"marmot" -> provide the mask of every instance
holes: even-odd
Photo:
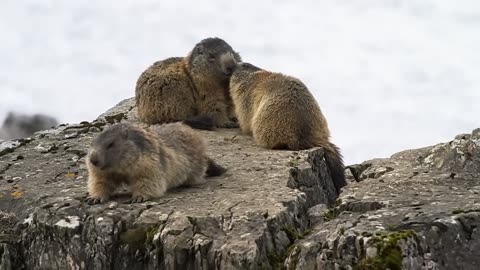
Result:
[[[137,81],[136,88],[136,101],[139,119],[147,124],[153,124],[183,121],[194,128],[205,129],[211,129],[215,127],[233,128],[239,125],[233,121],[234,113],[229,92],[229,79],[237,63],[241,61],[239,54],[233,50],[231,46],[219,38],[207,38],[198,43],[186,57],[175,57],[156,62],[141,74]]]
[[[206,141],[191,128],[179,122],[168,124],[151,126],[147,128],[137,124],[129,123],[116,124],[106,129],[95,138],[86,160],[88,171],[88,186],[89,196],[86,200],[90,205],[107,201],[118,186],[125,183],[132,188],[132,197],[130,202],[134,203],[161,197],[169,189],[183,185],[192,185],[203,181],[205,173],[209,176],[218,176],[224,173],[225,169],[206,156]]]
[[[300,150],[320,146],[325,149],[325,158],[338,193],[346,185],[343,160],[338,147],[329,141],[330,134],[327,122],[317,102],[306,86],[298,79],[278,73],[266,71],[248,63],[239,63],[230,80],[230,91],[240,126],[241,130],[244,134],[252,135],[256,143],[268,149],[279,149]]]
[[[31,115],[14,112],[9,112],[0,129],[0,139],[6,139],[4,140],[14,139],[18,139],[27,137],[33,135],[35,132],[48,129],[58,125],[58,121],[53,117],[47,115],[41,114],[35,114]]]

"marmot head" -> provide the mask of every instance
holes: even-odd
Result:
[[[245,84],[249,84],[257,71],[261,71],[262,69],[249,63],[239,62],[241,63],[237,63],[236,67],[230,79],[230,87],[233,88],[233,86],[237,86]]]
[[[188,60],[190,71],[194,74],[200,74],[205,75],[205,74],[221,81],[228,80],[235,68],[237,63],[241,61],[239,54],[234,51],[230,45],[220,38],[207,38],[196,44],[192,51],[188,56]]]
[[[146,138],[144,133],[134,126],[130,124],[123,123],[114,125],[106,129],[96,137],[92,143],[91,149],[87,158],[88,163],[99,170],[111,172],[120,172],[127,169],[136,162],[142,153],[149,150],[152,146],[150,141]]]

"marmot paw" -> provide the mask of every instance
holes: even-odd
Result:
[[[84,200],[87,204],[91,205],[104,203],[106,200],[101,198],[89,197],[88,197]]]
[[[132,197],[127,203],[131,204],[136,203],[140,203],[145,202],[149,200],[149,198],[141,195],[136,195],[138,196],[132,196]]]

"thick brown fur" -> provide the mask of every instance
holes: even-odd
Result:
[[[219,38],[207,38],[198,43],[186,57],[175,57],[156,62],[141,74],[137,81],[136,88],[136,100],[139,119],[144,122],[150,124],[166,123],[187,120],[199,115],[203,115],[212,118],[214,127],[238,127],[237,123],[231,120],[235,117],[229,92],[229,78],[237,62],[241,61],[240,56],[226,42]],[[195,128],[211,129],[211,127],[203,128],[204,125],[191,125]]]
[[[324,148],[326,162],[332,175],[337,192],[346,184],[344,173],[343,159],[337,146],[330,142],[330,133],[327,122],[317,102],[306,86],[298,79],[278,73],[266,71],[247,63],[240,63],[231,78],[230,85],[231,94],[241,130],[245,134],[252,135],[256,143],[268,149],[278,149],[301,150],[319,146]]]
[[[174,123],[145,127],[135,124],[122,123],[114,125],[105,130],[94,139],[89,153],[86,160],[87,169],[89,174],[88,183],[89,198],[86,200],[91,204],[100,203],[108,200],[117,187],[126,184],[131,187],[132,193],[131,202],[140,202],[163,196],[167,190],[183,185],[192,185],[202,182],[208,170],[213,170],[217,173],[211,176],[221,175],[225,170],[206,155],[206,144],[203,138],[188,126],[181,123]]]

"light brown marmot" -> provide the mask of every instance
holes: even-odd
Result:
[[[325,158],[338,193],[346,185],[343,160],[338,147],[329,141],[330,133],[327,122],[317,102],[306,86],[298,79],[278,73],[266,71],[248,63],[239,63],[231,78],[230,85],[230,91],[240,126],[244,134],[252,135],[256,143],[268,149],[281,149],[298,150],[307,149],[317,146],[323,147],[325,151]]]
[[[207,38],[198,43],[186,57],[175,57],[156,62],[143,72],[136,82],[136,101],[139,119],[145,123],[153,124],[183,121],[194,128],[205,129],[211,129],[215,127],[233,128],[239,125],[232,119],[235,117],[229,92],[229,79],[237,62],[241,61],[239,54],[234,51],[230,45],[220,38]]]
[[[86,160],[88,171],[88,186],[89,196],[86,201],[90,204],[102,203],[108,200],[117,187],[126,184],[131,187],[132,195],[130,202],[141,202],[163,196],[167,190],[183,185],[192,185],[202,182],[205,174],[209,176],[217,176],[224,173],[225,169],[206,156],[206,141],[191,128],[181,123],[174,123],[145,127],[135,124],[122,123],[114,125],[106,129],[95,138]]]

